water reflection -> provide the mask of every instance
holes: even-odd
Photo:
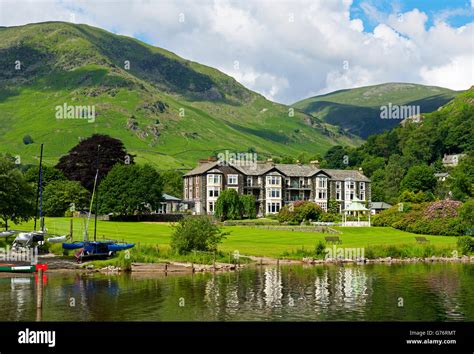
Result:
[[[114,321],[127,320],[168,321],[194,321],[287,320],[294,321],[303,320],[316,321],[339,320],[423,320],[427,321],[452,320],[474,320],[474,266],[469,264],[411,264],[407,265],[332,266],[305,267],[297,266],[248,268],[234,273],[163,277],[130,275],[112,276],[97,275],[51,274],[45,287],[45,295],[42,316],[42,320],[87,321]],[[35,278],[0,278],[0,320],[35,320]],[[397,305],[399,298],[403,298],[403,307]]]

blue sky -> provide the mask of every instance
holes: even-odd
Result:
[[[375,19],[371,19],[364,10],[364,3],[372,6],[382,13],[403,13],[415,9],[425,12],[429,17],[426,26],[431,27],[437,17],[442,15],[446,16],[445,21],[452,26],[458,27],[474,21],[474,12],[470,0],[411,0],[407,1],[393,0],[354,0],[350,10],[351,14],[351,18],[359,18],[363,20],[366,25],[366,30],[372,31],[378,23]]]
[[[143,40],[148,43],[171,51],[182,57],[216,68],[233,77],[242,84],[274,101],[290,104],[307,97],[342,89],[392,82],[409,82],[462,90],[474,85],[474,0],[415,0],[411,1],[365,0],[106,0],[44,0],[38,1],[16,0],[0,0],[0,27],[47,21],[64,21],[87,24]]]

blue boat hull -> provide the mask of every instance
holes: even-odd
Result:
[[[62,248],[66,250],[70,250],[79,249],[84,247],[84,242],[75,242],[73,243],[64,243],[62,244]]]
[[[108,247],[109,251],[114,252],[116,252],[132,248],[136,245],[134,244],[109,244]]]
[[[64,243],[62,244],[62,248],[66,250],[73,250],[83,248],[92,245],[102,244],[107,246],[109,252],[116,252],[132,248],[136,245],[132,243],[126,243],[104,242],[74,242],[72,243]]]

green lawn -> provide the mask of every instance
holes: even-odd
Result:
[[[261,229],[257,227],[243,226],[228,226],[223,229],[230,233],[219,247],[221,251],[230,252],[237,250],[243,255],[278,257],[284,252],[292,252],[303,247],[308,250],[314,248],[318,241],[323,241],[328,234],[319,233]],[[98,221],[98,238],[103,236],[107,238],[143,244],[154,244],[164,248],[168,248],[172,227],[170,223],[122,222]],[[342,239],[344,247],[364,247],[378,245],[394,245],[411,244],[416,245],[415,236],[421,236],[390,228],[382,227],[337,227],[343,233],[338,236]],[[69,232],[69,218],[46,218],[46,225],[50,233],[63,234]],[[429,240],[431,245],[456,248],[456,238],[447,236],[424,236]],[[74,218],[74,240],[82,239],[83,219]],[[16,228],[28,230],[32,228],[33,222],[31,221],[25,224],[17,225]]]

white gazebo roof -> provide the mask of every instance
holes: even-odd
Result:
[[[369,209],[367,208],[361,203],[362,201],[356,197],[352,200],[351,204],[343,211],[368,211]]]

